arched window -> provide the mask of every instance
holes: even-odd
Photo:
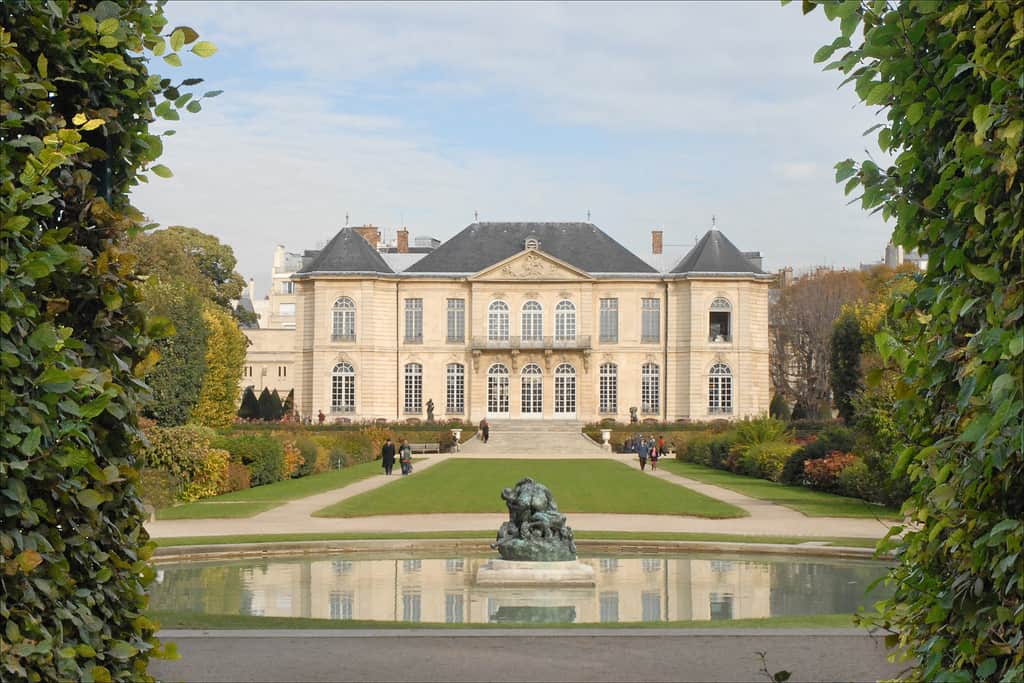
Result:
[[[711,367],[709,374],[708,409],[709,414],[729,414],[733,413],[732,402],[732,373],[730,368],[722,363],[717,363]]]
[[[422,365],[418,363],[410,363],[405,365],[404,388],[405,386],[404,408],[404,412],[418,414],[422,412],[422,388],[423,384],[422,369]]]
[[[331,380],[331,413],[350,413],[355,411],[355,372],[353,366],[345,361],[334,365]]]
[[[446,412],[449,414],[464,414],[465,396],[464,382],[465,374],[465,369],[464,365],[457,363],[452,363],[447,365],[446,372]]]
[[[642,412],[646,414],[656,414],[660,412],[660,367],[655,363],[646,363],[642,366],[641,381],[641,396]]]
[[[488,309],[488,341],[508,341],[509,337],[509,306],[503,301],[498,300],[491,303]]]
[[[730,302],[726,299],[722,297],[716,297],[711,304],[709,314],[709,341],[714,342],[731,342],[731,315],[732,307]]]
[[[487,386],[487,413],[492,414],[507,415],[509,411],[509,368],[502,364],[495,364],[488,369]]]
[[[353,300],[348,297],[340,297],[335,302],[332,311],[332,341],[355,341],[356,336],[355,315],[355,305]]]
[[[556,367],[554,375],[555,382],[554,395],[554,411],[556,415],[569,416],[576,414],[576,370],[570,363],[563,363]]]
[[[604,413],[617,413],[617,364],[608,362],[600,365],[599,372],[599,412]]]
[[[531,300],[524,303],[521,315],[521,337],[523,342],[540,342],[543,338],[543,310],[541,304],[536,301]]]
[[[555,341],[573,341],[576,337],[576,309],[574,304],[566,299],[557,304],[555,311]]]
[[[521,414],[538,415],[543,414],[543,374],[539,365],[531,363],[524,366],[521,372]]]

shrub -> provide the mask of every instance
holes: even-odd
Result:
[[[180,500],[188,502],[217,495],[226,492],[227,486],[227,473],[230,455],[225,449],[209,448],[199,457],[192,459],[189,463],[190,467],[189,478],[185,483],[179,496]]]
[[[708,465],[718,469],[728,470],[733,447],[736,445],[736,437],[734,432],[726,432],[712,437],[709,442],[709,454]]]
[[[251,472],[248,467],[239,462],[229,462],[227,466],[227,472],[225,489],[225,493],[251,488]]]
[[[784,398],[781,394],[775,394],[770,402],[769,415],[773,418],[780,420],[789,420],[791,415],[790,407]]]
[[[140,497],[144,503],[151,506],[155,509],[167,508],[175,503],[181,490],[182,484],[181,479],[166,471],[149,467],[140,468],[140,477],[138,487]]]
[[[302,477],[316,472],[318,454],[321,449],[315,441],[308,437],[304,436],[295,440],[294,444],[301,454],[302,460],[297,469],[295,476]]]
[[[859,498],[875,502],[882,502],[877,500],[879,482],[877,476],[863,459],[858,459],[841,470],[837,477],[836,490],[842,495]]]
[[[284,442],[283,447],[284,460],[283,473],[283,479],[300,477],[299,471],[303,462],[303,456],[300,450],[295,446],[293,442]]]
[[[810,486],[824,491],[835,492],[838,487],[839,476],[843,470],[861,459],[854,455],[838,451],[832,451],[824,457],[805,461],[804,465],[805,471],[805,478]]]
[[[313,470],[313,473],[320,473],[328,471],[331,467],[331,457],[329,451],[325,448],[319,445],[316,445],[316,457]]]
[[[710,447],[712,436],[704,434],[688,441],[683,448],[677,449],[676,454],[677,459],[683,461],[708,466],[710,466]]]
[[[736,422],[734,427],[736,449],[742,454],[751,446],[763,443],[786,441],[791,435],[787,426],[781,419],[763,418],[746,419]]]
[[[284,479],[285,466],[284,449],[281,443],[271,437],[254,434],[245,434],[237,437],[221,437],[214,440],[213,445],[229,451],[233,460],[248,466],[251,472],[251,486],[257,486],[278,481]]]
[[[853,449],[855,440],[853,432],[847,428],[836,425],[832,425],[824,430],[813,440],[793,453],[784,465],[781,477],[782,482],[790,484],[803,484],[805,479],[805,470],[804,463],[808,460],[813,460],[823,458],[830,452],[835,451],[849,452]]]
[[[741,457],[742,473],[753,476],[776,481],[780,480],[783,468],[792,453],[800,448],[797,444],[776,441],[757,444],[749,448]]]

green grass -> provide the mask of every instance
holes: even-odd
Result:
[[[289,501],[341,488],[382,472],[380,462],[374,461],[327,472],[256,487],[159,510],[156,515],[159,520],[250,517],[261,512],[271,509]]]
[[[458,624],[419,622],[391,622],[360,620],[339,620],[293,617],[266,617],[246,615],[212,615],[179,611],[152,611],[146,616],[158,622],[161,629],[419,629],[542,628],[572,628],[579,629],[612,628],[830,628],[854,627],[852,614],[840,614],[773,617],[756,619],[697,621],[623,622],[576,624],[518,624],[464,623]]]
[[[159,547],[167,547],[261,543],[283,543],[316,541],[413,539],[494,540],[495,530],[474,531],[407,532],[391,533],[309,533],[158,538],[154,540]],[[794,545],[811,541],[826,543],[832,546],[874,548],[877,542],[873,539],[844,537],[811,538],[788,536],[762,536],[677,532],[576,531],[574,535],[579,540],[640,541],[672,541],[758,543]]]
[[[686,515],[713,518],[726,518],[747,516],[741,509],[668,482],[650,476],[622,463],[605,460],[496,460],[481,461],[463,460],[444,462],[385,487],[364,493],[319,511],[314,515],[325,517],[350,517],[405,514],[452,513],[500,513],[507,509],[499,494],[502,488],[512,486],[523,477],[529,476],[551,488],[561,511],[567,513],[597,513]]]
[[[674,473],[709,484],[720,486],[757,499],[769,501],[791,508],[809,516],[876,518],[897,520],[901,518],[897,510],[872,504],[862,500],[830,494],[799,486],[789,486],[757,478],[740,475],[696,464],[667,459],[658,463],[666,469]]]

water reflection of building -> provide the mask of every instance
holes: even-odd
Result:
[[[499,620],[498,611],[505,607],[504,614],[523,614],[523,608],[536,608],[544,614],[568,614],[578,623],[724,619],[770,617],[774,603],[770,562],[663,558],[645,558],[595,558],[582,560],[595,567],[596,587],[579,589],[518,589],[475,586],[474,580],[482,558],[370,560],[328,559],[323,560],[287,559],[262,562],[257,566],[182,567],[165,569],[165,580],[156,588],[152,606],[158,609],[204,609],[208,600],[196,601],[197,594],[238,590],[240,597],[216,601],[230,612],[279,617],[456,623],[483,623]]]

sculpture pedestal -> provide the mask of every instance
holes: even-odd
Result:
[[[477,585],[486,586],[541,586],[588,587],[596,585],[594,568],[577,560],[569,561],[512,561],[497,559],[491,559],[479,567],[476,578]]]

